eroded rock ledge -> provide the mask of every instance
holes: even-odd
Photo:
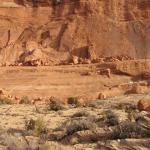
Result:
[[[148,0],[107,0],[97,1],[99,0],[90,0],[84,1],[80,0],[76,1],[72,0],[64,0],[59,2],[54,5],[50,0],[45,1],[41,0],[37,2],[33,0],[10,0],[6,1],[2,0],[0,4],[0,62],[4,63],[7,62],[14,62],[19,60],[23,53],[32,49],[40,49],[42,52],[42,57],[46,58],[53,64],[66,60],[70,54],[81,58],[89,58],[88,51],[91,53],[94,58],[109,56],[123,55],[127,55],[134,58],[150,58],[150,27],[150,1]],[[28,46],[30,42],[35,43]]]

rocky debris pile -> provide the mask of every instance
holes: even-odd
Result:
[[[149,92],[149,86],[147,82],[145,81],[142,81],[138,82],[132,82],[123,84],[117,85],[113,87],[110,87],[105,90],[103,90],[99,93],[98,98],[99,99],[105,99],[110,98],[116,96],[126,95],[131,94],[147,94],[145,93]]]
[[[71,54],[70,59],[65,63],[67,64],[72,63],[76,65],[77,64],[84,64],[99,63],[106,63],[110,62],[108,63],[115,62],[128,60],[132,60],[134,59],[128,56],[123,55],[110,57],[101,57],[95,58],[97,57],[93,58],[88,57],[90,58],[83,58],[78,56],[72,55]]]
[[[91,64],[92,63],[90,59],[84,58],[80,58],[76,56],[72,56],[72,60],[73,64]]]
[[[100,58],[103,59],[104,62],[113,62],[118,61],[116,62],[121,61],[131,60],[135,59],[131,57],[126,55],[122,55],[118,56],[115,56]]]
[[[124,61],[116,63],[116,73],[124,74],[129,75],[135,77],[140,77],[144,79],[144,78],[148,78],[149,76],[150,65],[150,61],[145,59],[146,60],[138,60]]]
[[[119,61],[115,62],[117,61],[111,62],[103,62],[96,65],[96,69],[98,74],[103,75],[105,75],[109,77],[112,75],[110,74],[125,75],[131,76],[133,81],[142,80],[147,80],[147,82],[150,78],[150,61],[148,60],[126,60],[124,61]]]
[[[42,52],[42,48],[39,48],[39,45],[34,41],[29,41],[31,42],[27,42],[26,45],[26,49],[24,53],[22,53],[18,61],[18,63],[22,63],[23,66],[36,66],[49,65],[47,64],[46,64],[48,57],[47,55]]]

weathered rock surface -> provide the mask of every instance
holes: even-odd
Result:
[[[133,149],[144,150],[142,149],[148,150],[150,147],[148,143],[150,142],[150,139],[124,139],[126,140],[115,141],[111,140],[113,141],[101,142],[98,143],[98,148],[101,149],[106,150],[110,149],[108,150],[118,150],[123,149],[121,150]]]
[[[138,104],[138,109],[141,111],[150,111],[150,100],[148,99],[143,99],[139,101]]]
[[[34,41],[37,45],[38,49],[42,49],[42,53],[48,57],[53,64],[67,58],[69,50],[74,55],[83,58],[93,58],[101,56],[128,55],[135,58],[150,58],[150,20],[150,1],[148,0],[102,0],[89,0],[83,1],[69,0],[65,0],[61,3],[53,3],[49,0],[45,1],[41,0],[37,2],[29,0],[1,0],[0,5],[0,62],[3,63],[7,62],[11,63],[20,60],[20,56],[27,50],[27,43],[30,41]],[[51,51],[53,49],[53,54]]]
[[[121,73],[133,76],[141,76],[141,78],[146,79],[148,79],[150,76],[150,61],[148,60],[132,60],[130,61],[123,61],[118,63],[117,61],[116,66],[116,70]]]

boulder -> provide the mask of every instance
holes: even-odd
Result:
[[[137,105],[139,110],[142,111],[150,111],[150,99],[142,99],[141,101],[140,99]]]
[[[101,99],[106,99],[107,97],[105,92],[100,92],[98,96],[98,99],[103,100]]]
[[[100,92],[98,96],[98,99],[103,100],[104,99],[111,98],[116,96],[120,96],[124,94],[124,91],[122,89],[118,88],[111,88]]]
[[[77,56],[73,56],[72,59],[73,63],[75,64],[79,64],[79,58]]]

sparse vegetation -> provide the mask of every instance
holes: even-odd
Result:
[[[119,139],[134,138],[140,138],[144,137],[142,138],[150,137],[150,131],[146,130],[135,122],[125,122],[117,126],[116,127],[113,132],[112,138],[115,139]]]
[[[119,124],[119,120],[117,115],[113,112],[110,110],[106,111],[104,113],[104,122],[109,126],[114,126]]]
[[[132,104],[128,104],[127,106],[126,104],[125,110],[126,112],[131,111],[136,111],[137,107],[136,106]]]
[[[87,119],[70,119],[72,120],[68,120],[62,123],[60,127],[55,130],[57,132],[55,133],[59,132],[58,133],[57,135],[56,133],[54,139],[58,141],[62,140],[69,136],[70,136],[79,131],[90,130],[95,128],[98,126],[95,123]],[[72,140],[71,144],[73,142],[74,144],[75,140],[74,143]],[[60,132],[61,130],[61,134],[59,134]]]
[[[67,103],[71,105],[75,105],[73,106],[78,107],[82,106],[82,105],[79,100],[78,97],[69,97]]]
[[[35,136],[39,136],[47,131],[46,130],[46,129],[43,119],[39,118],[35,119],[37,120],[31,119],[25,122],[25,129],[28,131],[33,131],[33,133]]]
[[[6,97],[0,96],[0,104],[13,104],[12,100],[10,100],[10,99]]]
[[[81,112],[77,112],[71,116],[73,117],[71,118],[80,117],[88,117],[89,115],[89,113],[85,111],[79,111]]]
[[[126,111],[130,109],[131,110],[136,110],[137,108],[134,104],[126,103],[120,103],[115,107],[116,109],[125,110]]]
[[[56,99],[53,97],[51,97],[48,103],[48,105],[47,110],[50,111],[58,111],[64,109],[64,108],[60,101]]]
[[[137,112],[134,110],[128,110],[127,112],[128,118],[130,121],[134,121],[135,120],[137,116]]]
[[[66,133],[67,135],[71,135],[76,132],[79,131],[88,130],[94,128],[96,126],[95,123],[93,123],[87,120],[82,119],[80,120],[71,120],[66,126]]]
[[[127,113],[129,121],[130,120],[131,121],[135,120],[135,119],[137,115],[137,110],[135,109],[137,109],[135,105],[130,104],[126,105],[125,110],[126,114]]]
[[[20,104],[31,104],[31,101],[28,96],[23,96],[20,101]]]

